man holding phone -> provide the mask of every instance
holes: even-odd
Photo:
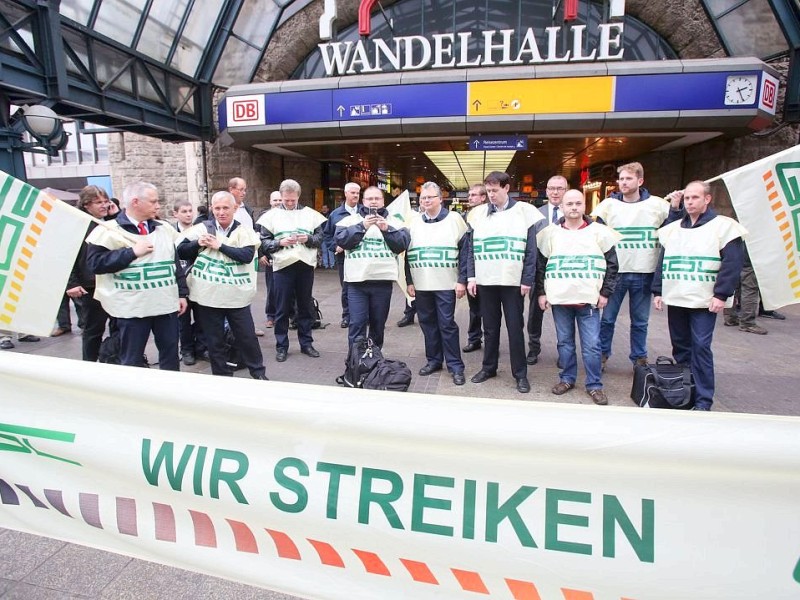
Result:
[[[388,318],[392,292],[392,283],[398,279],[397,255],[408,248],[410,237],[408,230],[402,222],[390,217],[384,206],[384,194],[378,187],[369,187],[364,191],[363,202],[358,214],[346,217],[337,223],[334,237],[336,245],[345,250],[344,279],[347,283],[348,299],[350,314],[348,337],[350,345],[356,338],[368,335],[376,345],[383,346],[385,325]]]

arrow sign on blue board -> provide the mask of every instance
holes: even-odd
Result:
[[[470,138],[469,149],[475,151],[504,151],[515,150],[522,151],[527,150],[528,146],[527,141],[527,136],[514,135],[510,136],[473,136]]]

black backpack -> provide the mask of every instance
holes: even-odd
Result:
[[[322,315],[319,303],[316,298],[312,297],[311,301],[312,301],[311,309],[312,317],[312,329],[319,329],[324,328],[322,321]]]
[[[360,337],[355,339],[349,349],[346,361],[346,366],[344,374],[336,379],[337,383],[346,387],[355,388],[359,388],[363,386],[364,381],[373,369],[383,360],[383,356],[379,347],[374,344],[371,338]]]
[[[396,360],[382,359],[368,374],[361,385],[365,389],[400,391],[406,392],[410,386],[412,378],[411,371],[404,362]]]
[[[98,356],[98,362],[109,364],[120,364],[120,339],[118,329],[113,329],[109,336],[103,339],[100,345]],[[142,367],[149,367],[149,364],[146,353],[142,357]]]
[[[640,407],[678,409],[688,410],[694,405],[694,382],[690,366],[677,364],[669,357],[659,356],[655,364],[635,365],[631,397]]]

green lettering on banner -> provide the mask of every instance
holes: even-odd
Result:
[[[45,457],[75,465],[82,466],[79,462],[41,451],[33,446],[30,438],[36,438],[70,443],[74,443],[75,435],[72,433],[0,423],[0,451],[5,451],[34,454],[41,457]]]
[[[330,475],[328,490],[326,513],[326,517],[330,519],[336,519],[338,515],[338,500],[340,480],[342,475],[354,476],[356,472],[355,466],[334,463],[318,462],[316,467],[317,471],[329,473]]]
[[[380,507],[392,528],[397,529],[404,529],[403,525],[391,503],[400,498],[403,492],[403,482],[401,476],[395,472],[381,469],[363,468],[362,473],[361,485],[359,497],[358,522],[362,524],[369,524],[370,504],[375,503]],[[387,492],[377,492],[372,489],[372,480],[381,480],[388,481],[392,488]]]
[[[582,527],[589,527],[589,518],[584,515],[577,515],[559,512],[559,502],[577,502],[585,504],[591,504],[591,494],[587,492],[581,492],[569,490],[553,489],[547,489],[545,504],[546,508],[545,531],[545,548],[558,551],[588,555],[592,555],[592,545],[566,541],[559,539],[558,530],[559,525]]]
[[[641,512],[642,516],[641,535],[637,532],[631,520],[623,508],[618,498],[612,495],[603,495],[603,556],[611,558],[616,557],[616,549],[615,524],[619,524],[620,528],[641,562],[654,563],[654,548],[655,544],[654,531],[654,499],[641,499]]]
[[[521,517],[517,511],[518,506],[536,491],[537,487],[527,486],[522,486],[503,504],[499,506],[499,483],[490,481],[487,485],[486,518],[486,542],[497,542],[499,525],[507,518],[523,546],[534,548],[538,547]]]
[[[297,495],[294,503],[288,503],[283,500],[278,492],[270,492],[269,497],[275,507],[285,512],[292,513],[298,513],[303,511],[306,507],[308,503],[308,492],[304,485],[298,481],[288,476],[285,472],[286,469],[295,469],[300,476],[307,477],[310,471],[307,464],[299,458],[289,457],[285,457],[276,463],[274,470],[274,475],[277,484]]]
[[[207,452],[207,448],[204,446],[199,446],[196,455],[194,468],[193,489],[195,494],[199,496],[203,496],[202,487],[202,476]]]
[[[144,476],[150,485],[158,487],[159,474],[163,465],[170,487],[176,491],[181,491],[183,478],[190,458],[196,446],[187,445],[184,449],[176,469],[174,467],[174,442],[168,442],[162,443],[154,459],[150,462],[151,448],[151,440],[144,438],[142,442],[142,452],[141,457]]]
[[[476,510],[475,512],[477,481],[468,479],[465,480],[463,514],[462,521],[463,538],[467,539],[474,539],[475,535],[475,530]]]
[[[211,468],[210,479],[210,496],[217,499],[219,498],[219,485],[220,481],[224,481],[239,504],[249,504],[242,492],[237,482],[246,475],[249,465],[249,459],[244,453],[232,450],[218,449],[215,450]],[[238,467],[234,472],[222,471],[222,464],[224,460],[233,461],[237,463]]]
[[[799,558],[794,570],[793,574],[794,580],[798,583],[800,583],[800,558]]]
[[[455,479],[451,477],[415,474],[413,490],[412,511],[411,530],[413,531],[453,537],[453,527],[433,524],[424,522],[424,512],[426,508],[438,510],[445,510],[450,511],[452,504],[451,500],[438,498],[432,498],[425,495],[425,486],[436,486],[454,489]]]

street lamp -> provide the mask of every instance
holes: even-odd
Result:
[[[30,106],[24,105],[14,115],[25,130],[36,142],[20,142],[18,147],[24,150],[34,152],[42,152],[54,156],[66,146],[68,139],[63,127],[62,120],[51,108],[43,105],[36,105]]]

